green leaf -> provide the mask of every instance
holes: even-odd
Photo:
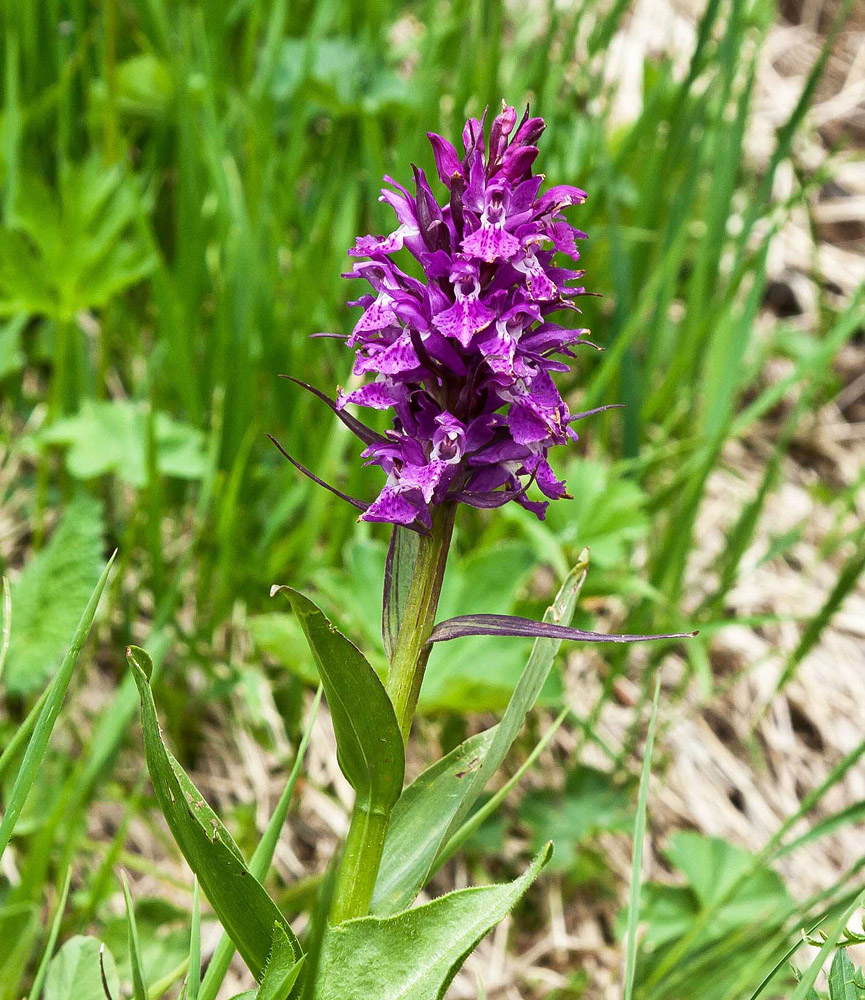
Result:
[[[404,775],[404,744],[390,699],[377,674],[357,647],[344,637],[309,599],[289,587],[276,587],[271,593],[284,592],[303,629],[317,665],[333,720],[340,768],[368,811],[390,811],[401,794]]]
[[[84,481],[111,473],[138,489],[147,484],[147,406],[129,400],[107,401],[85,400],[77,414],[60,420],[44,430],[37,439],[40,444],[56,445],[68,448],[65,461],[69,474]],[[207,471],[204,437],[197,429],[174,420],[165,413],[157,412],[154,419],[157,467],[160,474],[185,479],[201,479]]]
[[[841,948],[835,955],[831,965],[828,979],[829,991],[829,1000],[859,1000],[861,993],[857,988],[854,981],[856,970],[846,951]]]
[[[642,945],[651,950],[686,935],[703,913],[717,907],[705,929],[694,943],[695,948],[743,928],[766,922],[787,912],[790,906],[790,898],[782,879],[770,868],[762,865],[752,872],[753,855],[718,838],[710,838],[691,831],[679,831],[672,836],[665,854],[670,862],[685,875],[688,883],[686,887],[647,883],[643,888],[644,904],[639,918],[648,924]],[[747,878],[725,899],[730,890],[747,874]]]
[[[384,914],[396,911],[408,903],[428,878],[431,862],[440,845],[444,843],[455,817],[462,805],[467,777],[479,767],[481,759],[488,753],[495,731],[495,726],[468,739],[426,770],[406,788],[393,810],[375,890],[372,911]]]
[[[440,1000],[464,961],[479,942],[513,908],[548,861],[552,848],[548,845],[523,876],[511,883],[456,891],[424,905],[387,917],[365,917],[348,921],[328,931],[324,939],[315,994],[317,1000],[431,1000]]]
[[[569,773],[563,791],[542,790],[525,798],[520,806],[520,818],[531,828],[533,846],[551,840],[556,848],[552,864],[559,870],[570,870],[576,865],[578,847],[600,831],[622,832],[632,827],[634,809],[631,788],[613,783],[611,775],[587,766],[579,765]]]
[[[201,946],[200,923],[199,883],[196,876],[193,887],[193,902],[190,926],[189,955],[188,970],[186,985],[185,1000],[198,1000],[201,981]]]
[[[321,700],[322,689],[319,685],[309,716],[290,774],[263,835],[252,855],[249,866],[251,872],[258,879],[264,879],[271,864],[280,835],[286,819],[296,783],[299,779]],[[200,988],[201,1000],[214,1000],[228,971],[234,952],[230,939],[223,935],[213,953]],[[187,1000],[196,1000],[190,993]]]
[[[106,1000],[100,968],[100,941],[93,937],[75,936],[66,942],[52,961],[48,969],[43,1000]],[[115,964],[111,952],[104,950],[102,960],[107,984],[113,999],[118,1000],[120,987]]]
[[[128,647],[127,656],[140,696],[145,755],[156,797],[174,838],[222,924],[255,977],[259,980],[265,971],[271,948],[273,924],[278,922],[282,925],[299,958],[302,951],[287,922],[262,886],[249,871],[236,844],[180,766],[170,755],[163,744],[149,680],[153,666],[147,653],[137,647]]]
[[[623,1000],[632,1000],[636,971],[637,949],[637,932],[639,919],[643,872],[643,855],[646,825],[649,782],[657,721],[660,693],[660,676],[656,681],[651,715],[644,754],[638,796],[638,806],[634,825],[625,953]]]
[[[12,628],[4,681],[7,689],[15,694],[26,694],[38,688],[56,672],[71,634],[75,628],[81,608],[86,602],[99,578],[103,562],[103,538],[104,528],[101,505],[89,496],[81,495],[71,502],[44,549],[32,556],[12,588]]]
[[[26,359],[20,344],[20,335],[26,323],[26,316],[18,315],[13,317],[6,323],[0,324],[0,380],[19,371],[24,365]]]
[[[141,958],[137,926],[135,916],[134,907],[125,873],[121,873],[123,893],[125,902],[128,937],[127,946],[132,977],[133,993],[133,1000],[147,1000],[147,992]]]
[[[88,635],[114,559],[113,554],[93,591],[81,617],[69,648],[53,681],[38,716],[18,773],[8,798],[0,828],[0,857],[4,853],[14,830],[15,825],[38,774],[55,723],[60,711],[79,655]]]
[[[69,867],[66,874],[57,907],[52,922],[44,952],[38,968],[33,980],[28,1000],[40,1000],[43,985],[58,937],[71,883],[72,869]]]
[[[272,950],[263,979],[256,994],[256,1000],[288,1000],[289,995],[301,972],[304,961],[303,956],[298,960],[282,925],[278,923],[274,925]]]
[[[533,707],[546,682],[561,643],[553,639],[537,639],[499,725],[454,751],[425,772],[404,792],[403,800],[394,811],[387,837],[372,904],[372,912],[378,914],[392,913],[410,904],[428,879],[438,856],[443,852],[509,751],[527,714]],[[579,592],[585,578],[587,559],[585,554],[566,580],[543,619],[548,622],[567,623],[571,620]]]
[[[0,228],[0,314],[47,315],[62,322],[71,320],[77,313],[106,305],[114,295],[145,277],[153,269],[155,258],[142,243],[135,227],[142,198],[119,166],[106,167],[103,156],[96,154],[79,164],[65,163],[60,173],[58,191],[51,190],[34,174],[23,175],[11,219],[15,228]]]

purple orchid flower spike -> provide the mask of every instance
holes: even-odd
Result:
[[[429,134],[439,179],[447,190],[439,202],[422,170],[413,167],[415,190],[413,194],[389,178],[381,197],[396,213],[397,228],[383,236],[360,236],[349,254],[358,259],[346,277],[365,279],[372,291],[354,302],[364,309],[347,342],[357,353],[353,372],[367,381],[336,398],[338,413],[350,404],[392,412],[393,422],[384,439],[368,441],[364,459],[382,468],[388,478],[378,498],[362,513],[360,519],[429,529],[433,507],[448,502],[491,508],[513,500],[543,518],[549,501],[569,496],[546,460],[550,447],[576,439],[571,415],[550,374],[569,370],[566,360],[589,332],[561,327],[550,319],[558,310],[575,308],[573,299],[586,292],[576,284],[584,272],[559,266],[558,253],[578,260],[577,241],[586,235],[569,224],[563,211],[586,200],[583,190],[562,184],[541,193],[543,176],[531,174],[545,122],[526,113],[518,124],[515,108],[504,105],[485,136],[483,120],[469,119],[463,131],[464,156],[442,136]],[[397,265],[396,254],[413,254],[424,273],[417,281]],[[525,495],[533,483],[548,499],[538,502]]]

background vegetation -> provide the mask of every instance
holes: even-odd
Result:
[[[2,98],[0,177],[0,567],[9,578],[0,669],[0,777],[6,809],[39,697],[56,671],[108,553],[119,550],[103,613],[0,872],[0,999],[76,996],[53,964],[45,982],[39,959],[76,934],[95,933],[113,949],[122,982],[131,983],[116,868],[131,872],[150,996],[176,995],[187,951],[191,885],[155,813],[138,747],[137,696],[122,655],[128,640],[145,645],[158,665],[157,700],[176,755],[201,777],[242,846],[251,853],[286,776],[314,671],[292,619],[270,604],[272,582],[310,588],[376,664],[385,531],[355,524],[352,511],[298,477],[263,436],[274,432],[302,462],[353,495],[373,497],[379,473],[361,468],[355,443],[319,402],[276,376],[283,371],[329,391],[350,378],[350,355],[340,342],[309,335],[350,329],[349,286],[339,278],[355,233],[385,231],[386,209],[375,201],[383,172],[405,181],[412,161],[433,172],[425,131],[453,135],[466,114],[526,99],[548,121],[542,159],[549,182],[576,182],[591,194],[576,223],[588,232],[585,320],[603,352],[582,354],[566,386],[575,409],[625,403],[584,424],[585,445],[560,458],[575,497],[539,525],[521,509],[462,516],[442,614],[508,610],[537,615],[585,545],[592,556],[579,619],[632,632],[702,630],[687,646],[576,654],[556,675],[514,771],[564,705],[540,771],[511,795],[509,810],[479,828],[464,862],[494,878],[554,829],[556,875],[518,910],[514,952],[537,951],[536,961],[480,974],[500,996],[599,996],[621,930],[613,918],[623,888],[619,858],[633,819],[647,705],[659,670],[664,683],[661,732],[718,707],[744,677],[764,677],[758,709],[737,726],[737,757],[758,771],[767,769],[760,724],[783,700],[849,600],[860,600],[865,557],[862,449],[832,463],[806,453],[818,415],[849,397],[837,419],[857,422],[851,351],[861,360],[865,301],[854,262],[828,274],[816,201],[838,195],[862,134],[848,127],[818,130],[813,114],[836,51],[851,38],[850,1],[817,11],[817,47],[785,95],[765,92],[779,12],[769,0],[710,0],[690,17],[684,44],[644,45],[637,65],[630,40],[641,16],[628,0],[514,4],[496,0],[299,0],[50,0],[26,5],[7,0],[1,25]],[[666,838],[644,894],[636,995],[645,999],[747,997],[780,961],[767,995],[790,996],[795,979],[781,960],[803,928],[840,915],[857,896],[865,854],[818,888],[784,883],[784,858],[862,820],[861,728],[842,754],[833,743],[791,798],[761,853],[686,829]],[[480,638],[433,657],[423,695],[423,735],[447,748],[508,697],[526,653],[520,642]],[[329,766],[325,723],[313,740],[310,779],[271,878],[286,907],[298,907],[344,824],[345,788]],[[742,589],[790,572],[815,581],[817,602],[775,600],[743,614]],[[793,461],[810,507],[773,532],[771,513],[787,494]],[[776,257],[795,223],[807,243],[796,281],[779,279]],[[587,910],[605,934],[592,947],[573,945]],[[766,645],[741,644],[736,658],[726,637],[746,632]],[[837,668],[861,666],[862,645],[842,655]],[[656,17],[680,26],[683,18],[657,3]],[[468,977],[453,995],[479,995]],[[451,864],[441,885],[461,877]]]

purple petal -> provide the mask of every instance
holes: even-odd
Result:
[[[458,340],[463,347],[468,347],[474,335],[484,329],[495,319],[495,315],[476,298],[466,298],[457,302],[450,308],[440,313],[433,318],[434,325],[446,336]]]
[[[431,643],[475,635],[498,636],[516,636],[536,638],[546,638],[598,643],[628,643],[633,642],[693,638],[698,632],[651,635],[633,634],[607,634],[584,630],[512,616],[492,614],[454,617],[436,625],[427,641]]]
[[[583,204],[587,199],[587,195],[585,191],[570,185],[558,185],[549,189],[540,199],[538,206],[540,213],[555,212],[567,206]]]
[[[439,178],[444,185],[450,188],[453,177],[462,173],[462,166],[456,150],[452,144],[441,136],[431,132],[427,134],[431,145]]]
[[[366,508],[360,520],[373,522],[399,524],[406,527],[410,526],[419,519],[426,527],[430,527],[431,523],[429,511],[419,491],[412,493],[400,491],[393,487],[387,485],[376,500]]]
[[[398,395],[394,387],[386,382],[374,382],[357,389],[347,394],[341,392],[337,399],[336,405],[340,410],[351,403],[376,409],[388,409],[392,407]]]
[[[462,245],[463,252],[480,258],[486,262],[490,263],[498,259],[508,260],[514,257],[520,250],[520,244],[518,240],[504,229],[488,225],[482,225],[479,229],[463,240]]]

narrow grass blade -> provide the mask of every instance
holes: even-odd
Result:
[[[640,909],[643,853],[647,814],[647,805],[651,764],[657,720],[660,692],[660,676],[656,683],[639,787],[637,812],[635,821],[627,925],[623,999],[632,1000],[636,970],[637,943],[637,931]]]
[[[806,1000],[826,960],[834,949],[849,920],[865,898],[865,893],[857,896],[841,917],[831,933],[827,937],[823,945],[791,994],[789,1000]]]
[[[53,956],[54,949],[59,935],[60,927],[68,896],[72,874],[70,867],[66,874],[60,896],[43,955],[36,973],[27,1000],[39,1000],[47,972],[48,966]]]
[[[198,1000],[201,981],[201,958],[199,884],[196,876],[193,886],[193,899],[190,932],[189,964],[186,985],[185,1000]]]
[[[778,682],[776,691],[780,691],[792,680],[799,665],[818,642],[824,630],[843,602],[850,593],[865,570],[865,527],[858,534],[855,550],[842,568],[834,586],[824,604],[807,625],[794,651],[789,658]]]
[[[8,578],[4,575],[2,579],[2,609],[3,619],[2,632],[0,632],[0,685],[2,685],[2,680],[11,639],[11,619],[12,615],[11,590]]]
[[[70,646],[55,677],[50,686],[42,708],[37,719],[19,771],[12,788],[0,829],[0,857],[4,853],[29,793],[37,777],[54,726],[60,711],[80,652],[89,634],[101,596],[107,581],[115,556],[111,556],[84,611]]]
[[[141,959],[141,954],[135,913],[127,878],[125,872],[121,872],[121,878],[126,910],[126,915],[128,934],[127,947],[132,978],[133,994],[133,1000],[148,1000],[145,977]]]

